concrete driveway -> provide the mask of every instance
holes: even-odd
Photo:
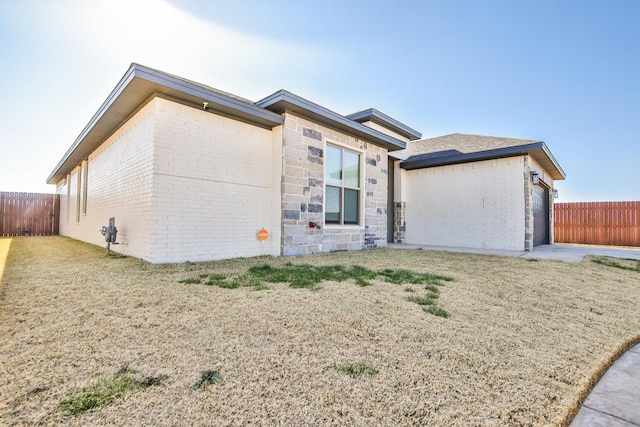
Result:
[[[544,245],[536,246],[532,252],[499,250],[453,247],[398,244],[388,244],[388,247],[402,249],[416,249],[471,253],[528,258],[547,259],[557,260],[569,262],[581,262],[586,255],[596,255],[620,258],[636,259],[640,260],[640,248],[626,248],[603,246],[577,245],[564,244]]]
[[[579,262],[583,260],[586,255],[596,255],[620,258],[635,259],[640,260],[640,249],[600,246],[579,245],[559,244],[553,245],[542,245],[535,247],[533,252],[527,252],[523,257],[527,258],[554,259],[571,262]]]

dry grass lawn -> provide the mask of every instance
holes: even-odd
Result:
[[[375,250],[280,259],[260,258],[193,264],[153,265],[131,258],[105,256],[105,249],[61,237],[12,238],[0,290],[0,425],[227,425],[444,426],[563,425],[593,382],[614,356],[640,337],[640,273],[586,260],[579,264],[505,257],[412,250]],[[454,277],[440,288],[439,305],[452,315],[446,319],[423,312],[420,306],[407,300],[407,286],[375,280],[372,286],[360,287],[352,281],[323,283],[317,290],[291,288],[284,284],[269,284],[269,289],[257,291],[250,288],[227,289],[201,284],[180,284],[177,280],[213,273],[240,273],[257,264],[283,265],[287,263],[321,265],[360,265],[371,269],[400,268]],[[58,406],[72,391],[95,383],[100,375],[111,375],[126,365],[141,376],[168,376],[160,384],[126,394],[109,405],[74,416],[65,415]],[[196,390],[192,387],[206,369],[218,372],[223,381]],[[370,367],[373,371],[355,378],[336,368],[353,364]]]

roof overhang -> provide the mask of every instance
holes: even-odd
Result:
[[[209,111],[229,117],[257,126],[270,129],[283,123],[282,116],[254,105],[250,102],[193,82],[137,64],[132,64],[128,70],[83,130],[47,179],[47,184],[56,184],[85,159],[132,115],[150,99],[156,96],[163,97],[197,108],[203,108],[203,102],[207,102]]]
[[[366,110],[354,113],[346,116],[347,118],[360,123],[370,121],[391,130],[396,133],[412,141],[420,139],[423,135],[421,133],[383,113],[373,108],[371,108]]]
[[[255,103],[255,105],[273,112],[282,114],[287,111],[297,114],[359,138],[371,143],[381,146],[390,150],[398,150],[406,148],[406,143],[332,111],[296,95],[285,90],[281,90]]]
[[[529,155],[541,165],[550,175],[554,180],[562,180],[567,176],[544,142],[535,142],[535,143],[489,150],[469,153],[462,153],[456,150],[448,150],[440,152],[428,153],[412,156],[400,163],[400,167],[406,170],[412,170],[457,164],[502,158]]]

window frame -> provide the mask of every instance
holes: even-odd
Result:
[[[325,225],[329,227],[359,227],[363,224],[364,204],[363,200],[364,178],[364,152],[349,146],[327,141],[325,145],[324,189],[324,199],[325,203],[324,216]],[[327,179],[328,155],[328,147],[332,147],[341,151],[341,184],[329,183]],[[358,155],[358,187],[346,185],[344,175],[345,153],[350,153]],[[340,195],[339,218],[337,222],[327,220],[327,187],[339,188]],[[345,212],[345,189],[357,191],[357,217],[356,222],[345,222],[344,218]]]
[[[68,225],[70,221],[71,203],[71,178],[72,174],[67,174],[66,181],[66,222]]]
[[[75,193],[76,198],[75,203],[75,222],[78,223],[80,222],[81,210],[81,199],[82,177],[82,169],[80,166],[77,171],[76,186],[76,195]]]
[[[82,180],[81,197],[82,195],[81,204],[81,211],[82,215],[86,216],[87,212],[87,197],[88,175],[88,160],[84,160],[81,165],[82,173]]]

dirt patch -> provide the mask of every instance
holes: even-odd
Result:
[[[623,345],[639,337],[640,325],[636,304],[640,297],[640,273],[586,260],[578,264],[516,258],[411,250],[377,250],[287,258],[255,258],[206,263],[155,266],[130,258],[106,258],[104,249],[61,237],[13,238],[0,296],[0,424],[49,424],[94,425],[118,424],[151,425],[560,425],[573,410],[597,373]],[[372,280],[372,286],[358,286],[354,281],[321,283],[319,289],[296,289],[283,284],[268,284],[269,289],[257,291],[244,287],[233,289],[177,282],[185,278],[216,274],[240,274],[258,265],[282,266],[289,261],[294,264],[363,266],[372,269],[397,268],[454,277],[440,288],[439,304],[451,315],[446,319],[425,313],[419,305],[407,300],[407,286]],[[132,393],[108,405],[73,417],[64,416],[57,408],[68,392],[91,384],[102,375],[113,373],[126,364],[142,376],[166,378],[161,384]],[[361,366],[374,368],[376,374],[352,376],[335,367]],[[221,380],[195,390],[193,386],[206,371],[216,372]]]

